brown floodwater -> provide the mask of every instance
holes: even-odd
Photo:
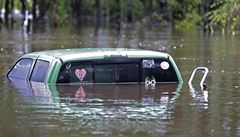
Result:
[[[168,28],[156,29],[150,29],[146,27],[138,26],[131,28],[123,28],[120,32],[107,28],[101,28],[97,30],[91,26],[79,28],[73,28],[57,29],[53,31],[46,29],[39,30],[29,34],[22,33],[21,29],[9,30],[4,27],[0,29],[0,127],[0,137],[48,137],[56,136],[60,137],[79,136],[122,136],[141,137],[150,136],[190,136],[188,137],[217,136],[221,137],[230,136],[240,136],[240,43],[239,36],[233,36],[218,34],[205,34],[200,31],[174,31]],[[147,49],[166,52],[172,55],[176,62],[180,70],[184,80],[184,84],[158,84],[154,87],[147,87],[141,84],[102,84],[74,85],[47,85],[36,83],[30,83],[23,81],[18,81],[10,82],[6,77],[7,72],[14,62],[23,54],[36,51],[64,48],[82,48],[84,47],[115,47]],[[209,74],[206,81],[208,88],[206,91],[201,91],[199,85],[201,74],[198,74],[193,83],[195,89],[190,90],[187,83],[193,69],[198,66],[204,66],[209,68]]]

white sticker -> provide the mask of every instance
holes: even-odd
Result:
[[[154,60],[152,59],[148,60],[144,60],[142,61],[143,65],[143,68],[154,68],[155,66]]]
[[[169,67],[169,63],[165,61],[163,61],[163,63],[162,61],[160,65],[163,70],[167,70]]]

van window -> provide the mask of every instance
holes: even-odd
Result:
[[[60,70],[58,77],[57,83],[77,83],[81,82],[92,83],[113,83],[136,82],[145,82],[146,78],[147,80],[153,79],[157,82],[178,82],[178,79],[175,70],[172,65],[168,60],[164,59],[130,59],[130,58],[122,61],[111,59],[113,60],[97,60],[89,62],[70,62],[63,65]]]
[[[114,83],[116,82],[115,73],[115,65],[113,64],[104,64],[102,65],[94,65],[95,77],[95,83]]]
[[[143,81],[147,78],[151,79],[155,79],[157,83],[158,82],[178,82],[178,79],[175,70],[172,65],[168,60],[158,59],[145,59],[143,60],[142,61],[142,81]]]
[[[30,79],[31,81],[40,82],[44,82],[48,69],[49,65],[49,62],[41,60],[37,60],[35,65],[34,66],[32,74]]]
[[[33,62],[33,59],[28,58],[24,58],[20,60],[15,64],[15,65],[10,72],[9,71],[8,77],[16,78],[24,80],[26,80],[28,76],[30,70]]]
[[[91,62],[74,62],[70,63],[67,63],[65,64],[61,67],[60,72],[58,76],[57,83],[71,83],[88,82],[93,82],[93,67]]]
[[[139,73],[139,67],[138,63],[126,63],[128,64],[121,63],[117,63],[117,64],[112,62],[108,64],[108,63],[99,64],[99,60],[98,63],[93,65],[93,63],[91,62],[77,62],[67,63],[62,66],[59,73],[57,83],[77,83],[81,82],[94,83],[108,83],[129,82],[139,82],[140,78]]]
[[[137,63],[130,63],[128,64],[119,64],[118,67],[118,78],[119,76],[118,82],[139,82],[140,80],[140,73],[139,64]]]
[[[137,63],[131,63],[123,64],[125,63],[122,63],[118,64],[110,64],[98,65],[94,65],[95,79],[95,83],[111,83],[128,82],[139,82],[139,67]]]

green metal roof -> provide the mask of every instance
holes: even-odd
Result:
[[[23,57],[29,57],[36,58],[40,56],[44,56],[46,58],[48,57],[46,56],[60,58],[63,62],[68,61],[80,60],[95,59],[101,59],[105,57],[118,56],[125,56],[133,58],[136,57],[160,57],[167,58],[170,56],[169,55],[165,53],[147,50],[134,49],[120,48],[78,48],[74,49],[64,49],[52,50],[35,52],[24,55]]]

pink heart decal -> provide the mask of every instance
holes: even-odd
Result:
[[[76,77],[81,81],[85,78],[86,74],[86,70],[84,69],[76,69],[75,72]]]

